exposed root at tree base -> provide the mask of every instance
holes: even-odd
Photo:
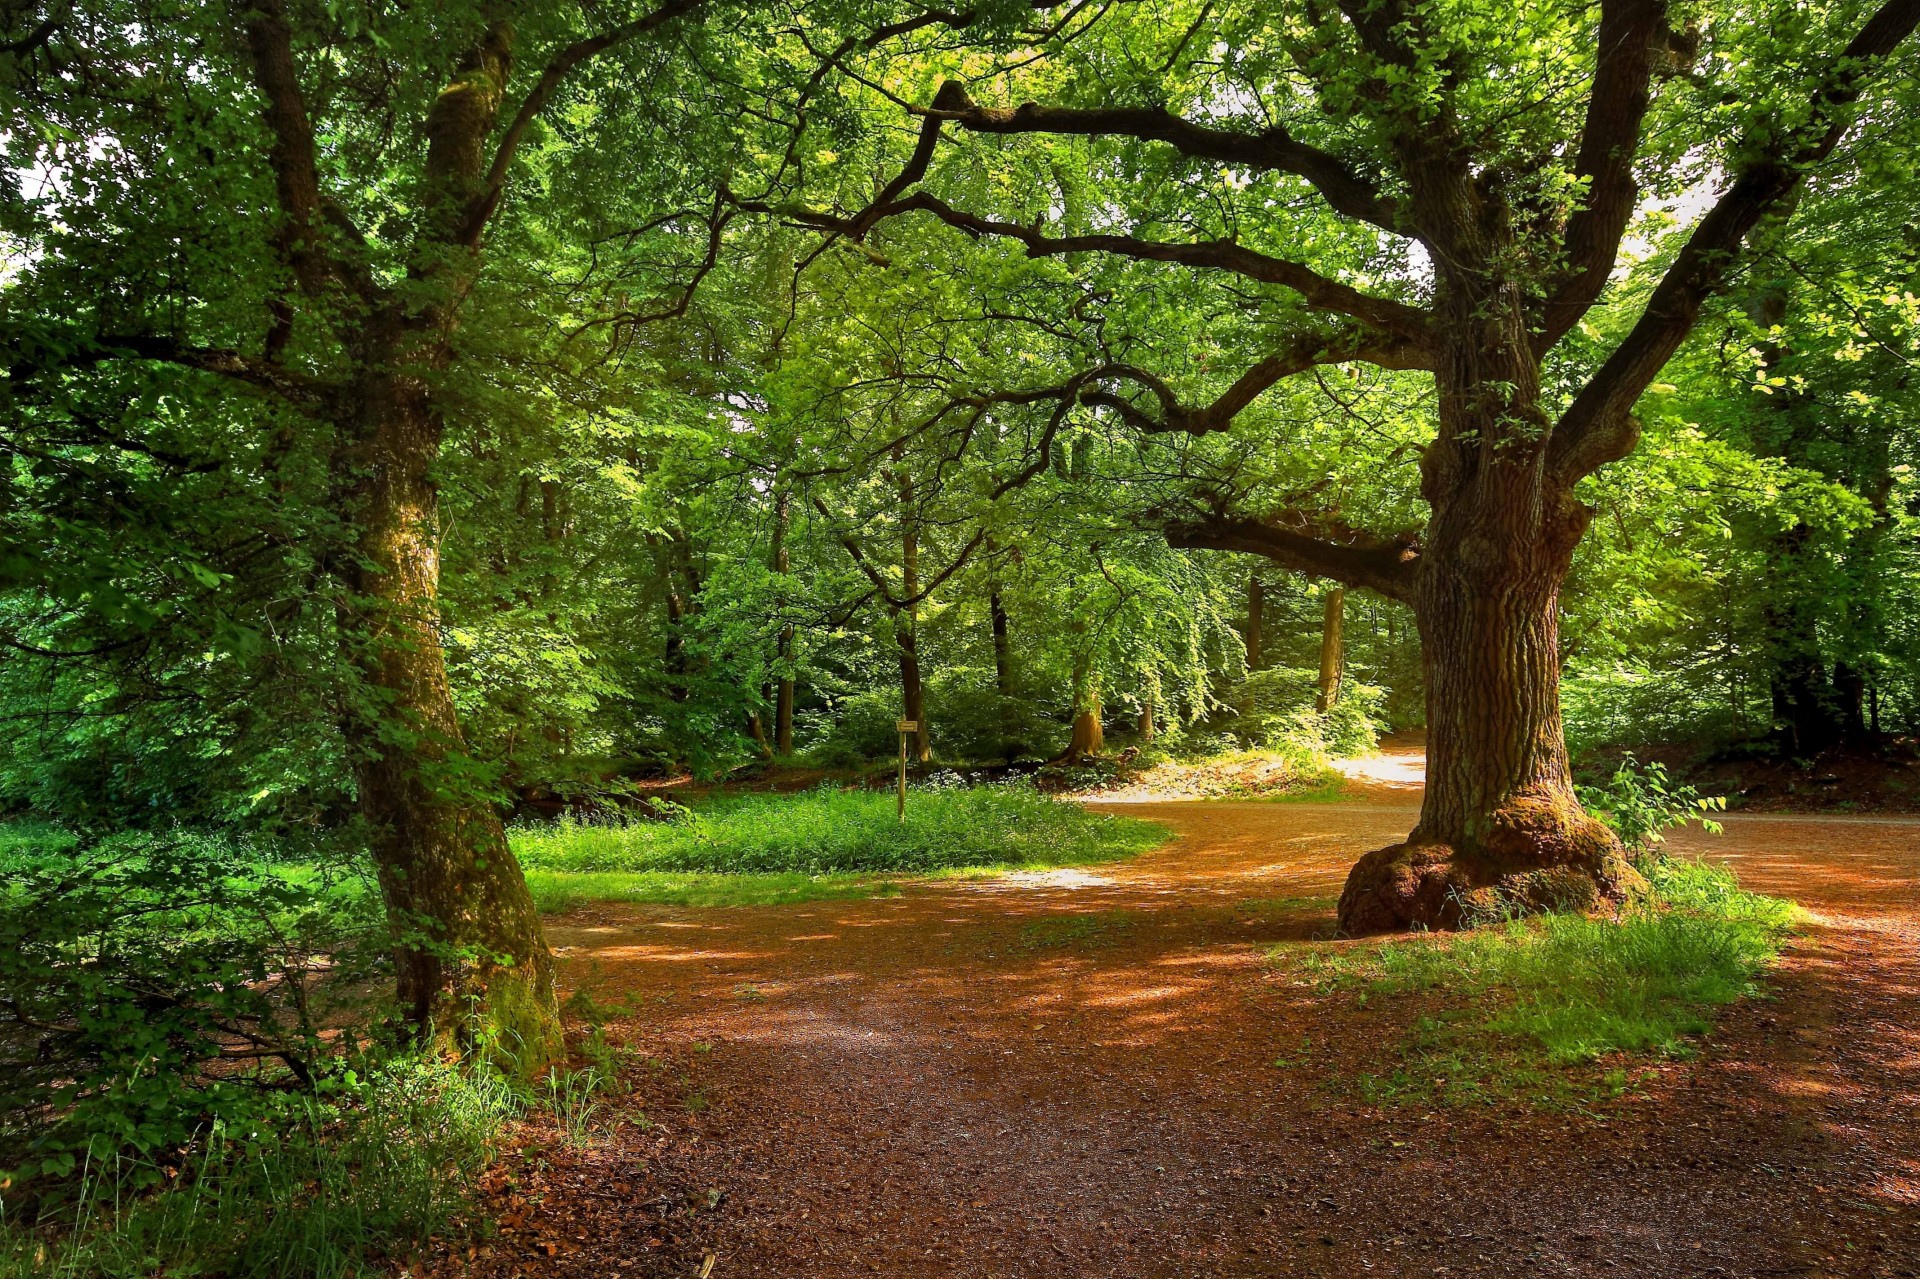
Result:
[[[1617,838],[1607,827],[1568,803],[1522,797],[1503,809],[1478,847],[1468,848],[1423,839],[1418,829],[1407,841],[1367,853],[1350,871],[1337,908],[1340,933],[1353,937],[1415,928],[1455,929],[1497,916],[1555,911],[1594,911],[1614,908],[1645,890],[1645,880],[1631,867]]]

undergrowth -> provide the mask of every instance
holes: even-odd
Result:
[[[1048,867],[1110,860],[1142,852],[1165,839],[1165,830],[1150,823],[1093,813],[1078,805],[1050,799],[1027,786],[921,789],[909,795],[905,821],[898,820],[892,793],[819,789],[794,796],[753,795],[724,800],[699,810],[679,810],[667,821],[598,824],[569,821],[517,828],[510,834],[514,851],[530,871],[575,873],[685,873],[819,876],[852,873],[929,873],[968,867]],[[670,890],[697,894],[720,886],[692,882]]]
[[[0,1218],[0,1279],[118,1279],[159,1274],[199,1274],[280,1279],[333,1279],[391,1269],[429,1240],[470,1230],[475,1183],[495,1155],[503,1127],[523,1100],[501,1077],[430,1060],[393,1061],[362,1076],[343,1071],[313,1093],[278,1095],[243,1121],[214,1121],[193,1140],[159,1158],[112,1155],[83,1165],[69,1194],[42,1202],[37,1217],[27,1220],[10,1200]]]
[[[1417,935],[1334,956],[1300,955],[1299,970],[1319,990],[1351,992],[1359,1003],[1438,992],[1447,1006],[1419,1019],[1401,1047],[1401,1064],[1385,1074],[1362,1077],[1361,1090],[1379,1100],[1463,1102],[1529,1094],[1544,1099],[1624,1089],[1628,1057],[1686,1057],[1712,1025],[1716,1009],[1760,992],[1763,973],[1775,960],[1796,913],[1792,903],[1742,890],[1729,870],[1702,862],[1649,859],[1643,866],[1653,887],[1652,899],[1615,920],[1560,914],[1492,922],[1462,933]],[[1615,1068],[1595,1078],[1575,1077],[1564,1068],[1603,1061]],[[1275,948],[1276,962],[1289,959],[1289,948]]]

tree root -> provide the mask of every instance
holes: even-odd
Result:
[[[1457,929],[1499,917],[1555,911],[1591,912],[1615,909],[1646,890],[1645,880],[1632,867],[1613,832],[1569,801],[1520,797],[1496,814],[1486,837],[1471,847],[1425,839],[1417,829],[1407,841],[1370,852],[1352,868],[1338,904],[1340,934],[1357,936],[1410,929]]]

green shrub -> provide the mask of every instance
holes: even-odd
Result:
[[[1582,805],[1613,829],[1625,847],[1638,858],[1654,852],[1665,840],[1665,832],[1698,820],[1707,832],[1718,835],[1723,827],[1707,814],[1726,810],[1725,797],[1703,797],[1693,785],[1673,785],[1663,764],[1656,762],[1642,766],[1629,754],[1604,786],[1576,788]]]
[[[1076,804],[1049,799],[1028,786],[918,788],[909,796],[906,821],[897,820],[892,792],[816,790],[797,796],[756,795],[729,800],[699,811],[683,811],[670,821],[627,824],[590,824],[572,821],[517,828],[510,833],[514,850],[528,869],[576,872],[710,872],[743,873],[928,872],[975,866],[1042,866],[1088,862],[1129,855],[1161,842],[1165,832],[1149,823],[1094,813]]]
[[[801,726],[809,760],[819,766],[848,768],[897,754],[899,736],[895,725],[901,714],[898,690],[880,689],[860,692],[836,700],[829,712],[807,715]]]
[[[939,670],[929,682],[928,702],[935,752],[941,759],[960,761],[991,761],[1049,757],[1064,746],[1069,732],[1066,720],[1069,709],[1064,702],[1050,706],[1031,696],[1001,694],[992,668],[956,667]]]
[[[344,1069],[331,1072],[312,1093],[259,1095],[244,1118],[214,1118],[164,1161],[124,1153],[82,1165],[73,1195],[41,1221],[22,1221],[16,1211],[0,1220],[0,1279],[101,1279],[164,1274],[216,1274],[234,1278],[327,1279],[390,1270],[430,1240],[470,1229],[476,1181],[495,1153],[502,1126],[517,1108],[516,1098],[498,1077],[430,1060],[398,1060],[360,1075]]]
[[[334,996],[362,989],[370,967],[384,961],[386,947],[368,894],[336,891],[322,876],[266,865],[231,843],[190,834],[122,836],[97,842],[49,832],[36,840],[16,835],[4,852],[6,875],[0,894],[0,1164],[18,1188],[118,1159],[159,1160],[190,1142],[212,1122],[245,1120],[267,1086],[311,1083],[320,1071],[323,1027],[344,1024]]]
[[[1325,713],[1315,709],[1318,692],[1318,672],[1292,668],[1272,668],[1251,672],[1235,687],[1228,700],[1239,710],[1227,727],[1239,744],[1264,749],[1297,751],[1310,754],[1343,755],[1365,754],[1375,748],[1379,731],[1378,716],[1386,694],[1379,688],[1351,681],[1343,683],[1339,702]]]

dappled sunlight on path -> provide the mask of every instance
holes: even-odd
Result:
[[[631,1012],[613,1032],[679,1063],[703,1105],[598,1156],[635,1159],[723,1205],[686,1226],[728,1276],[1120,1276],[1913,1274],[1920,1254],[1920,822],[1734,817],[1721,840],[1681,834],[1674,847],[1728,859],[1755,887],[1800,897],[1814,917],[1779,976],[1777,999],[1738,1006],[1697,1060],[1659,1064],[1645,1088],[1590,1113],[1374,1106],[1330,1081],[1391,1066],[1410,1013],[1322,998],[1265,962],[1275,943],[1369,946],[1332,940],[1334,895],[1360,852],[1404,837],[1416,816],[1417,787],[1349,803],[1129,803],[1124,812],[1168,824],[1178,838],[1134,860],[1086,869],[920,883],[893,897],[748,908],[593,907],[553,924],[570,983]],[[648,1273],[647,1220],[631,1226],[609,1206],[603,1235],[543,1265],[553,1273]]]

